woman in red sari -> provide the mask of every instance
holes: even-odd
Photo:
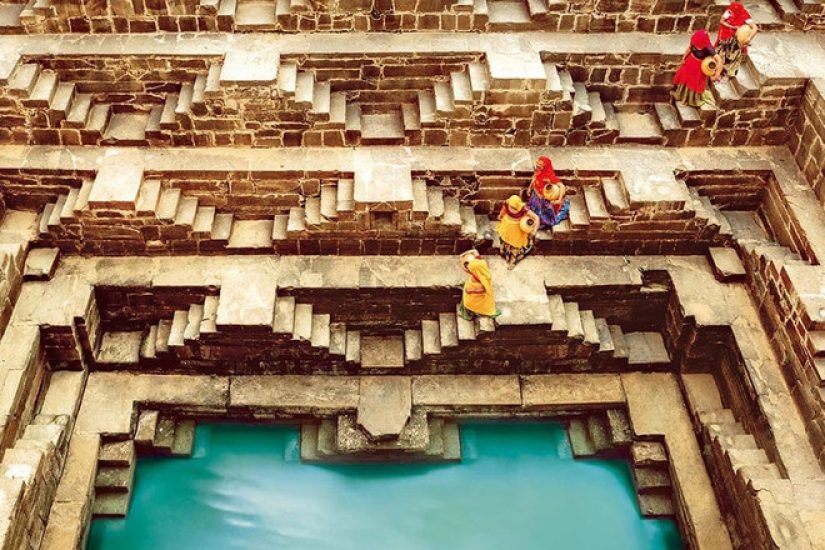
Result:
[[[683,61],[674,78],[674,88],[671,93],[674,99],[685,105],[700,107],[705,104],[715,104],[708,86],[709,76],[702,71],[702,63],[706,58],[711,57],[716,61],[717,67],[713,78],[718,79],[722,70],[722,60],[713,47],[707,32],[703,30],[698,30],[692,36],[689,45],[685,53]]]
[[[732,2],[722,16],[715,46],[720,56],[723,60],[723,81],[731,77],[735,77],[747,51],[747,47],[757,33],[759,29],[742,3],[738,2]],[[744,25],[748,25],[750,29],[748,35],[744,40],[737,36],[737,30]]]

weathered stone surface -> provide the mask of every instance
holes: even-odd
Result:
[[[390,336],[385,337],[365,336],[361,338],[361,364],[362,368],[403,368],[405,363],[404,354],[404,340],[401,336],[396,337]]]
[[[24,280],[36,280],[49,279],[53,276],[57,266],[57,261],[59,254],[59,249],[55,248],[41,248],[30,251],[26,258],[24,276]]]
[[[602,408],[623,404],[626,400],[619,375],[605,374],[559,374],[557,375],[535,375],[522,377],[522,391],[524,408],[557,409],[555,410],[590,408]]]
[[[334,411],[339,412],[357,409],[359,400],[359,379],[355,377],[327,376],[245,376],[231,378],[230,395],[230,407],[245,407],[271,411],[288,410]]]
[[[677,485],[681,488],[682,498],[692,534],[700,548],[732,549],[732,544],[714,496],[712,485],[703,464],[701,453],[677,383],[672,374],[648,374],[634,373],[620,376],[627,396],[628,406],[634,432],[640,436],[664,436],[670,457],[671,471]],[[657,399],[650,399],[654,394]]]
[[[360,380],[357,419],[359,425],[373,438],[380,439],[399,435],[410,417],[412,405],[411,379],[407,377],[388,376],[374,377],[361,376]]]
[[[46,415],[67,415],[72,417],[76,415],[80,402],[81,395],[85,384],[87,373],[82,371],[54,371],[50,376],[48,389],[39,413]]]
[[[105,165],[100,168],[94,182],[88,203],[91,209],[113,209],[134,210],[137,202],[143,180],[143,167],[134,165]]]
[[[455,376],[439,375],[429,375],[425,376],[415,376],[412,380],[413,404],[440,407],[460,407],[517,406],[521,405],[521,395],[518,376],[459,375]]]

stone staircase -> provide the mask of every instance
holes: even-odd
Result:
[[[34,123],[33,138],[41,144],[143,146],[164,138],[164,131],[177,130],[182,125],[191,126],[190,118],[193,112],[206,114],[205,103],[209,94],[217,91],[219,85],[220,65],[214,65],[208,74],[198,75],[193,83],[182,83],[178,93],[168,93],[163,104],[151,105],[115,104],[111,102],[95,100],[95,93],[82,92],[75,83],[62,81],[55,70],[45,68],[39,63],[20,63],[9,80],[8,91],[13,97],[20,98],[23,107],[45,115],[31,117]]]
[[[180,457],[190,457],[194,446],[195,422],[191,420],[183,420],[151,410],[143,410],[139,415],[134,439],[101,442],[94,485],[94,499],[92,509],[93,517],[123,518],[128,514],[138,454]]]
[[[633,476],[639,508],[645,517],[665,517],[674,515],[673,490],[669,472],[669,462],[666,449],[662,443],[654,441],[635,441],[627,412],[621,409],[611,409],[604,411],[597,411],[582,417],[572,419],[569,423],[568,430],[572,453],[577,459],[626,457],[631,462]]]
[[[506,344],[512,336],[508,327],[533,326],[550,330],[546,346],[560,345],[560,352],[582,360],[590,357],[593,369],[661,369],[670,364],[670,358],[660,334],[655,332],[623,332],[621,328],[595,316],[591,310],[581,310],[578,303],[565,301],[559,295],[550,295],[548,303],[540,307],[541,311],[524,313],[520,304],[498,303],[503,313],[497,322],[481,317],[472,322],[463,320],[457,313],[439,313],[436,319],[424,319],[414,328],[399,327],[388,331],[348,327],[346,323],[334,321],[329,313],[316,313],[312,304],[298,302],[294,296],[276,297],[272,326],[272,347],[285,343],[296,346],[313,356],[321,352],[370,372],[381,372],[423,365],[459,357],[470,347],[474,349]],[[144,331],[103,331],[96,354],[96,363],[100,369],[133,368],[141,364],[150,364],[170,358],[188,359],[198,355],[187,348],[197,343],[213,343],[221,340],[221,332],[233,327],[219,328],[216,324],[220,296],[208,295],[203,303],[194,303],[187,309],[176,310],[171,318],[161,319]],[[495,337],[497,327],[504,331],[500,337]]]
[[[804,510],[806,514],[821,513],[825,508],[825,502],[815,503],[797,492],[805,493],[806,488],[792,482],[787,477],[782,466],[772,461],[757,441],[736,418],[732,410],[724,407],[714,376],[710,374],[687,374],[682,376],[687,401],[702,442],[705,446],[706,462],[714,482],[724,487],[731,500],[729,504],[739,526],[739,536],[746,540],[745,547],[765,547],[765,540],[775,547],[782,547],[789,541],[807,540],[798,511]],[[810,488],[813,493],[819,491],[818,482],[810,482]],[[805,502],[799,510],[797,503]]]

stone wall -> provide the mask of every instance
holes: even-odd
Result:
[[[825,90],[825,80],[811,80],[806,88],[802,104],[791,133],[789,145],[796,158],[797,163],[821,201],[825,203],[825,98],[822,94]]]

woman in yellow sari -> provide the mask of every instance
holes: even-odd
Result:
[[[460,255],[462,267],[470,276],[464,285],[461,303],[459,307],[459,313],[463,319],[470,321],[474,320],[476,316],[495,318],[501,313],[496,307],[493,294],[491,273],[488,265],[476,250],[470,250]]]
[[[533,248],[535,241],[535,237],[540,225],[540,219],[534,212],[530,211],[520,197],[513,195],[505,203],[499,215],[499,224],[497,230],[500,237],[500,253],[507,263],[509,271],[513,269]]]

